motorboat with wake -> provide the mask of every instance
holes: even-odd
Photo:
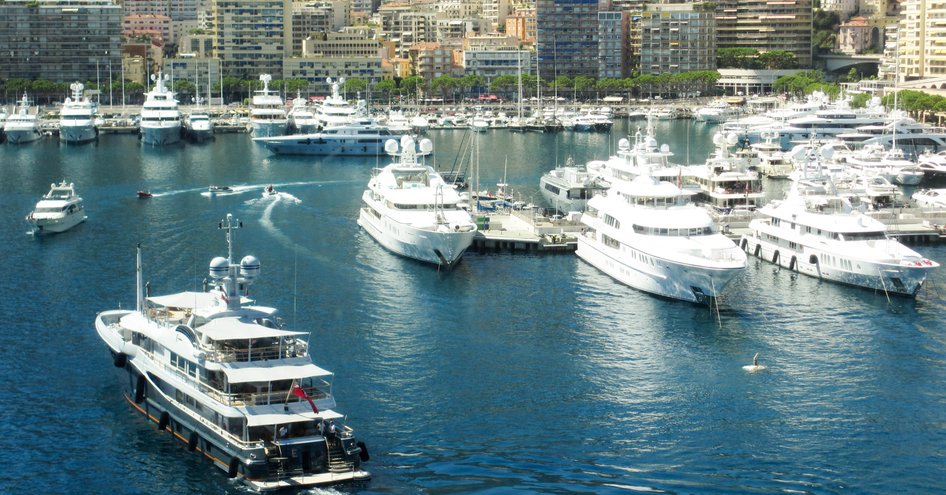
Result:
[[[399,158],[383,168],[375,170],[362,197],[363,205],[359,213],[358,224],[382,245],[396,254],[445,267],[456,265],[473,240],[477,228],[469,212],[459,206],[460,196],[453,186],[445,182],[435,169],[418,161],[418,157],[425,156],[433,150],[429,139],[420,140],[419,148],[411,136],[402,136],[398,150],[398,142],[392,139],[387,142],[385,148],[388,153]]]
[[[50,189],[35,206],[33,211],[25,218],[31,226],[34,233],[59,233],[70,229],[87,219],[81,197],[77,195],[73,183],[66,183],[64,179],[61,183],[52,183]]]
[[[155,296],[146,294],[140,245],[137,254],[136,308],[101,311],[95,318],[95,329],[111,353],[114,365],[123,372],[122,395],[130,406],[158,425],[158,431],[183,442],[188,452],[196,452],[210,459],[213,464],[255,492],[297,489],[370,479],[370,474],[360,466],[369,459],[365,443],[358,441],[336,408],[332,385],[334,374],[314,364],[310,352],[310,332],[285,329],[277,309],[259,305],[247,297],[246,289],[256,281],[262,269],[258,259],[248,255],[237,263],[233,261],[233,234],[242,224],[229,213],[219,226],[226,233],[227,257],[213,257],[208,268],[211,284],[202,291],[187,291]]]

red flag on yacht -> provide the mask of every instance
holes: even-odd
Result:
[[[296,396],[309,402],[309,403],[312,408],[314,413],[318,414],[319,412],[316,406],[312,400],[301,387],[297,386],[293,386],[292,393]]]

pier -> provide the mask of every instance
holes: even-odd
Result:
[[[577,249],[577,238],[583,227],[578,221],[578,217],[557,219],[541,216],[535,208],[526,210],[511,210],[488,215],[480,215],[476,217],[478,229],[471,248],[472,250],[480,253],[499,252],[557,253],[571,253]]]

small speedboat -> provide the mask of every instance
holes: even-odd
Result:
[[[263,195],[263,197],[269,197],[274,196],[279,193],[274,189],[273,185],[269,185],[264,188]]]
[[[140,190],[137,193],[138,198],[151,198],[153,195],[150,191]]]
[[[211,185],[208,190],[211,194],[220,193],[228,193],[233,191],[231,187],[227,186],[221,186]]]

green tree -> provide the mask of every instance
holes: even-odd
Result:
[[[346,78],[340,89],[344,94],[353,96],[367,92],[368,82],[364,79],[351,77],[353,78]]]
[[[760,54],[758,59],[762,66],[767,69],[792,69],[797,67],[798,63],[796,55],[792,52],[784,50],[772,50]]]
[[[386,99],[390,99],[391,96],[397,92],[397,83],[392,79],[383,79],[374,85],[374,92],[379,93]]]
[[[749,48],[721,48],[716,51],[717,57],[717,67],[724,68],[735,68],[750,69],[757,68],[759,52],[757,49]]]

